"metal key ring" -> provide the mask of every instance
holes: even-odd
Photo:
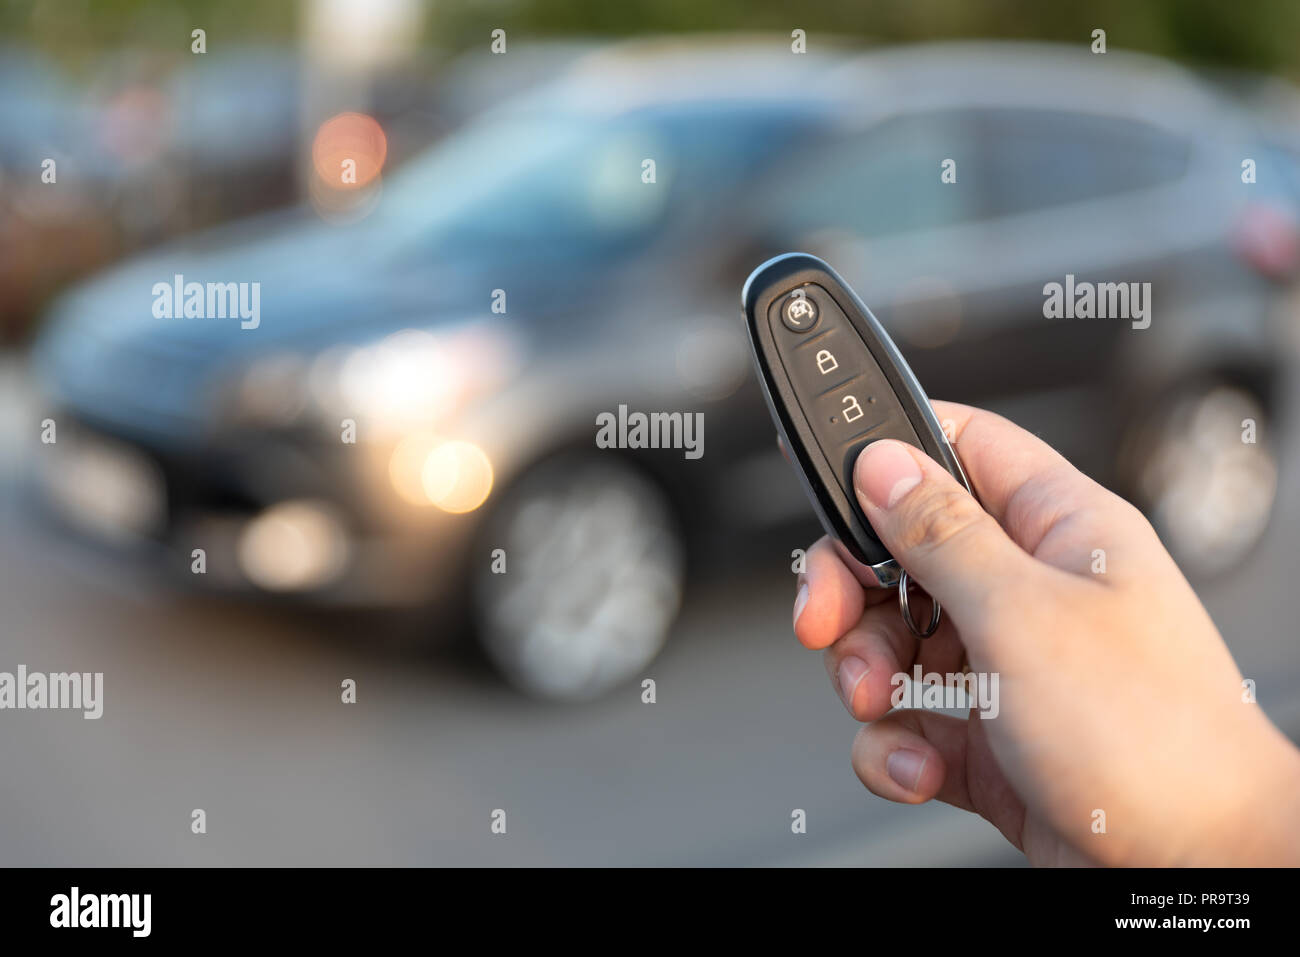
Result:
[[[918,638],[923,639],[930,637],[937,630],[941,615],[941,609],[939,601],[931,595],[932,609],[931,619],[927,629],[923,631],[917,626],[911,614],[908,593],[911,582],[907,571],[903,569],[899,582],[899,605],[902,616],[912,633]]]

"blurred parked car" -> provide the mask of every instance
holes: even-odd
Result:
[[[0,51],[0,342],[21,340],[42,302],[61,286],[125,254],[186,231],[292,202],[295,196],[299,65],[295,56],[276,48],[243,47],[181,61],[183,66],[135,52],[106,58],[95,65],[87,92],[66,79],[57,67],[35,53],[13,47]],[[54,160],[53,181],[42,179],[46,160]]]
[[[84,114],[59,71],[41,55],[6,44],[0,48],[0,347],[20,340],[40,306],[63,283],[110,261],[113,245],[112,223],[96,201],[98,178],[89,177],[83,160]]]
[[[382,201],[360,222],[324,226],[307,211],[261,217],[129,263],[63,297],[35,358],[60,430],[41,484],[58,513],[115,541],[160,554],[176,573],[203,586],[360,604],[463,599],[492,658],[523,689],[558,698],[590,697],[640,672],[663,644],[684,584],[686,558],[708,541],[742,552],[745,529],[801,523],[789,547],[807,544],[809,507],[774,447],[772,428],[752,375],[737,304],[743,278],[768,256],[797,248],[823,256],[852,283],[896,339],[931,395],[999,408],[1046,438],[1093,475],[1140,501],[1190,570],[1220,575],[1263,534],[1277,481],[1272,416],[1282,322],[1292,322],[1296,206],[1283,195],[1258,200],[1239,172],[1260,131],[1226,96],[1164,61],[1036,46],[975,44],[798,56],[750,43],[689,45],[674,41],[623,46],[579,58],[564,76],[483,116],[384,183]],[[596,416],[620,409],[705,414],[704,452],[597,449]],[[1044,318],[1044,284],[1074,281],[1152,283],[1150,321]],[[183,281],[260,284],[260,320],[154,317],[150,290]],[[452,631],[454,618],[430,617],[430,633]],[[195,549],[204,549],[205,574],[193,574]],[[1260,441],[1241,441],[1247,418]]]

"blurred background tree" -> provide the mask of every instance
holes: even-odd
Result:
[[[1236,4],[1213,0],[1096,0],[1086,3],[1046,3],[1041,0],[802,0],[797,5],[786,0],[484,0],[381,0],[380,6],[414,6],[422,9],[425,46],[448,54],[485,42],[492,28],[505,27],[513,41],[562,36],[608,37],[702,31],[787,32],[799,26],[815,41],[818,34],[854,38],[873,44],[968,38],[1002,38],[1087,43],[1094,28],[1106,29],[1108,46],[1166,55],[1197,65],[1245,68],[1300,77],[1300,5],[1292,0],[1257,0]],[[0,8],[0,35],[32,43],[68,61],[110,46],[188,49],[189,28],[201,26],[214,37],[288,41],[296,36],[305,4],[284,0],[7,0]]]

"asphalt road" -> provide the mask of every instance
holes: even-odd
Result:
[[[1020,858],[984,822],[949,807],[893,807],[863,790],[847,763],[855,726],[834,697],[818,656],[798,649],[788,630],[792,587],[783,551],[771,555],[771,571],[704,583],[691,595],[670,647],[649,673],[658,684],[658,703],[642,704],[635,684],[593,705],[562,707],[531,703],[501,685],[475,657],[453,652],[413,655],[380,643],[361,625],[178,597],[140,575],[48,533],[15,495],[19,436],[40,417],[2,393],[5,420],[0,519],[0,669],[104,671],[104,717],[88,722],[77,712],[0,711],[0,865],[49,865],[940,864],[1015,863]],[[1261,704],[1295,737],[1300,730],[1300,591],[1291,583],[1300,561],[1300,442],[1292,439],[1283,468],[1282,501],[1268,538],[1239,574],[1201,590],[1245,673],[1258,679]],[[340,703],[340,681],[357,680],[357,704]],[[795,807],[807,811],[807,834],[790,832]],[[206,811],[207,833],[191,834],[191,811]],[[490,832],[495,809],[506,811],[506,834]],[[1290,398],[1291,430],[1300,433],[1296,399]]]

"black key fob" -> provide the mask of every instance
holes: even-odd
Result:
[[[877,439],[894,438],[922,449],[969,489],[969,483],[917,379],[878,320],[828,264],[809,254],[789,253],[764,262],[748,277],[741,296],[760,381],[778,430],[794,462],[823,527],[859,561],[872,569],[880,586],[898,585],[905,574],[875,535],[857,503],[851,475],[860,450]],[[905,584],[899,599],[910,626]]]

